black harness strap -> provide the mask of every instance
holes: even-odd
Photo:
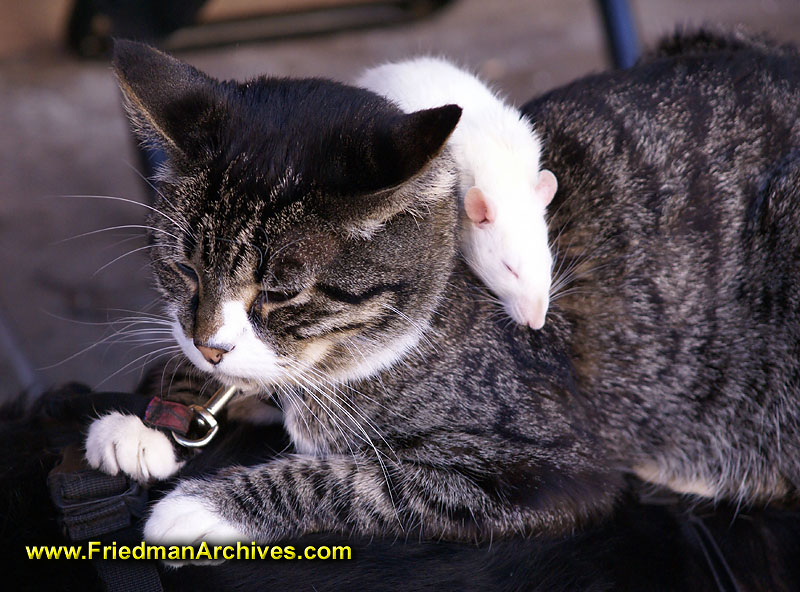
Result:
[[[155,566],[145,561],[130,561],[98,560],[93,562],[107,592],[163,592],[158,572]]]
[[[59,429],[52,429],[52,447],[61,451],[62,459],[49,473],[47,481],[52,501],[59,512],[61,524],[70,540],[81,544],[94,539],[104,545],[114,544],[133,546],[141,543],[141,536],[136,523],[145,513],[148,500],[147,491],[123,475],[112,476],[92,469],[85,463],[82,450],[76,442],[75,434],[80,434],[71,421],[66,421],[63,435]],[[42,416],[55,421],[54,428],[64,422],[63,418],[86,417],[102,412],[120,408],[142,413],[146,402],[143,398],[116,394],[89,396],[84,389],[73,387],[58,392],[45,394],[40,404]],[[155,561],[93,558],[92,562],[105,590],[109,592],[163,592]]]
[[[132,522],[131,517],[143,515],[148,495],[137,483],[131,482],[123,475],[110,476],[83,466],[81,452],[74,444],[64,448],[62,461],[48,474],[48,484],[53,502],[61,513],[62,523],[72,541],[88,540],[129,527]]]

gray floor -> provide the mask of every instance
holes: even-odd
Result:
[[[134,251],[145,243],[138,229],[98,230],[143,223],[145,208],[121,202],[73,195],[113,196],[144,202],[143,184],[136,171],[135,156],[108,64],[100,62],[78,62],[60,51],[37,48],[11,53],[0,64],[0,306],[0,400],[31,384],[36,389],[74,379],[104,389],[129,389],[135,384],[149,353],[170,345],[169,340],[149,343],[121,342],[113,334],[123,318],[158,311],[150,285],[146,251]],[[589,0],[461,0],[432,19],[402,27],[180,54],[182,58],[218,77],[239,78],[265,73],[296,76],[320,75],[349,81],[365,66],[422,52],[444,53],[476,69],[518,102],[606,65],[598,14]],[[780,40],[800,42],[800,3],[795,0],[633,0],[638,23],[646,42],[681,24],[715,23],[746,26],[768,32]],[[0,7],[0,18],[8,27],[14,12]]]

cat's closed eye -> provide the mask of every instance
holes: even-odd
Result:
[[[257,312],[268,303],[281,303],[290,301],[300,294],[301,290],[289,290],[285,291],[269,290],[262,290],[257,295],[251,306],[251,312]]]
[[[174,266],[178,273],[186,279],[196,284],[199,282],[199,279],[196,271],[190,265],[183,263],[179,262],[175,262]]]
[[[267,302],[271,302],[276,303],[289,301],[299,295],[301,290],[288,290],[286,291],[267,291],[264,293]]]

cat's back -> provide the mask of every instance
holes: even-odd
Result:
[[[585,262],[606,260],[607,265],[587,274],[597,280],[598,296],[613,275],[621,277],[630,302],[649,301],[662,314],[651,320],[653,329],[672,322],[678,328],[712,307],[721,313],[723,304],[740,299],[749,289],[740,282],[746,268],[751,275],[759,271],[752,266],[764,252],[792,246],[775,242],[777,233],[790,224],[800,224],[800,200],[772,191],[800,158],[800,60],[796,55],[742,50],[664,57],[629,70],[590,76],[523,105],[522,112],[535,119],[548,147],[542,161],[559,175],[559,191],[552,204],[551,233],[557,233],[565,225],[574,250],[583,251]],[[744,328],[750,319],[732,316]],[[626,342],[642,335],[643,324]],[[773,216],[783,216],[782,226],[774,224]],[[582,215],[580,229],[570,221]],[[766,266],[762,271],[765,276],[777,271]],[[765,245],[768,232],[774,242]]]
[[[800,203],[800,60],[794,53],[741,48],[663,56],[629,70],[591,76],[529,102],[522,111],[535,119],[548,147],[542,161],[559,175],[559,191],[552,205],[551,234],[564,260],[555,264],[570,270],[569,290],[554,307],[574,321],[573,359],[582,387],[611,414],[623,418],[643,416],[649,420],[629,427],[632,439],[642,437],[650,448],[650,459],[666,474],[688,481],[693,473],[707,476],[715,489],[734,496],[758,492],[780,489],[778,472],[800,478],[800,465],[775,451],[800,448],[800,383],[800,355],[796,346],[800,338]],[[692,459],[694,468],[668,468],[677,457]],[[755,439],[766,443],[763,458],[751,454]],[[734,467],[729,459],[748,459]]]
[[[541,124],[542,132],[547,138],[556,135],[576,148],[580,145],[584,152],[580,156],[594,159],[624,157],[628,160],[652,161],[664,156],[667,150],[707,154],[707,159],[736,161],[727,153],[715,153],[708,148],[741,144],[737,155],[761,155],[760,163],[774,153],[797,141],[800,106],[800,59],[797,54],[780,51],[773,52],[739,47],[729,50],[659,56],[629,71],[616,71],[590,76],[525,103],[521,110],[526,116]],[[780,139],[761,150],[755,147],[776,134]],[[565,156],[574,159],[576,154],[571,153]]]
[[[600,233],[612,226],[619,233],[628,229],[644,238],[638,245],[646,245],[649,236],[674,240],[677,236],[700,237],[716,231],[720,248],[734,247],[721,239],[735,232],[764,202],[757,197],[765,188],[778,167],[800,147],[800,58],[795,54],[741,50],[661,57],[631,70],[594,75],[530,101],[522,107],[522,112],[535,121],[548,149],[542,160],[558,174],[561,186],[551,209],[555,212],[564,201],[564,210],[592,208],[597,214],[586,222]]]

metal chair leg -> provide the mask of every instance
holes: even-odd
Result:
[[[627,68],[633,65],[640,55],[640,42],[637,34],[631,9],[628,0],[598,0],[603,19],[609,49],[614,65],[618,68]]]

